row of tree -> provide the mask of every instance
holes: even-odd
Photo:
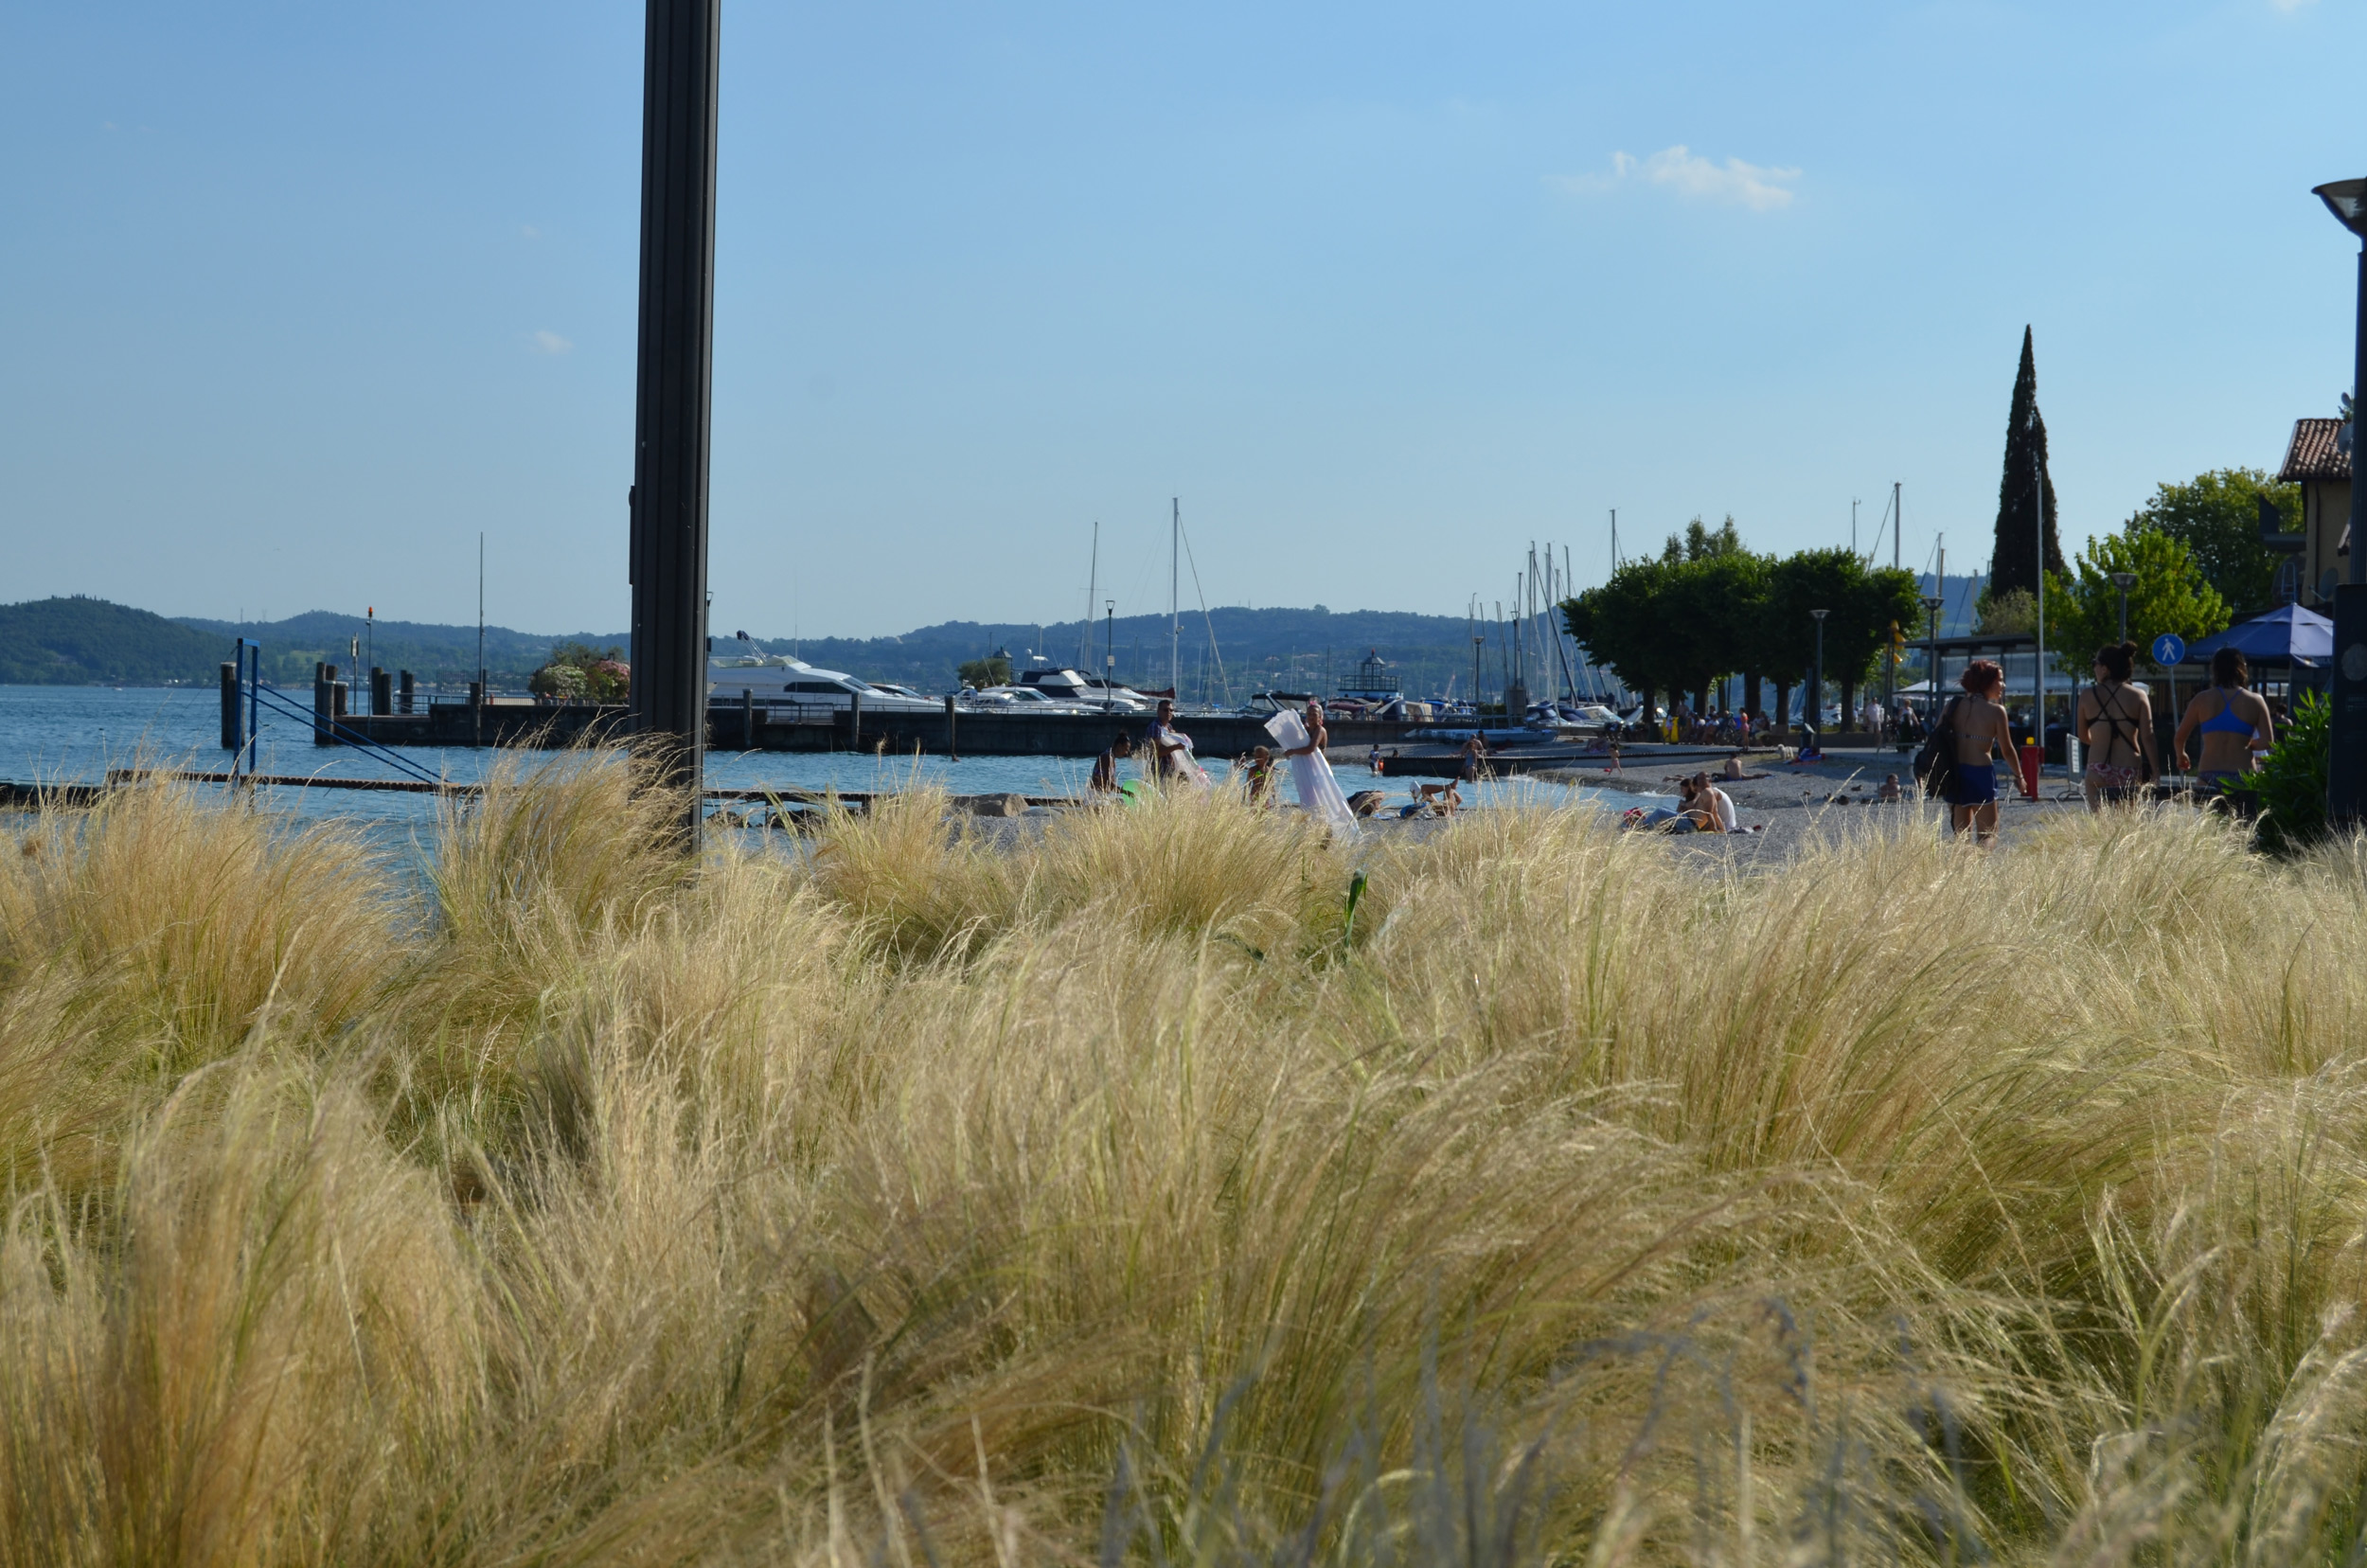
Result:
[[[1854,709],[1856,690],[1895,637],[1914,638],[1923,614],[1915,577],[1894,568],[1871,568],[1852,550],[1836,546],[1777,558],[1746,550],[1730,517],[1715,531],[1696,518],[1683,536],[1670,536],[1661,555],[1622,563],[1607,581],[1561,606],[1571,634],[1649,705],[1658,692],[1690,696],[1697,713],[1707,709],[1709,689],[1732,674],[1744,679],[1743,707],[1760,714],[1763,681],[1774,685],[1774,712],[1788,714],[1793,684],[1806,678],[1819,650],[1816,610],[1824,610],[1823,652],[1825,679],[1841,685],[1844,713]]]

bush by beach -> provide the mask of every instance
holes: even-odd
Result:
[[[169,784],[19,820],[0,866],[0,1151],[11,1186],[0,1255],[0,1563],[1115,1562],[2298,1564],[2353,1559],[2367,1465],[2367,848],[2349,843],[2278,863],[2249,852],[2241,826],[2178,810],[2059,820],[1994,857],[1943,843],[1927,820],[1867,822],[1778,867],[1735,873],[1577,810],[1487,810],[1430,836],[1328,845],[1288,814],[1213,800],[1082,812],[996,839],[917,793],[791,844],[738,834],[689,867],[663,849],[671,802],[635,791],[620,758],[579,757],[496,786],[441,824],[419,876],[335,827],[305,829]]]

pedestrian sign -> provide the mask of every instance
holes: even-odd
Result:
[[[2160,666],[2174,666],[2183,661],[2186,653],[2186,646],[2181,637],[2172,633],[2164,633],[2158,636],[2151,645],[2151,656],[2154,663]]]

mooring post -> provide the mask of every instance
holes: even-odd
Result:
[[[316,662],[313,709],[314,713],[313,743],[324,747],[335,743],[329,728],[334,715],[333,685],[336,668],[322,662]]]
[[[955,697],[949,694],[944,699],[944,709],[946,731],[945,748],[949,759],[957,759],[957,741],[956,731],[957,712]]]
[[[752,689],[744,687],[741,694],[740,714],[740,742],[742,751],[755,750],[756,712]]]
[[[415,700],[416,688],[414,672],[404,669],[400,672],[399,713],[408,715],[415,713]]]
[[[220,735],[222,749],[236,753],[242,744],[241,724],[241,695],[238,664],[223,661],[220,666]]]
[[[862,712],[862,697],[860,692],[849,692],[849,750],[861,750]]]
[[[629,728],[665,783],[684,795],[683,846],[696,852],[703,823],[701,786],[708,716],[706,605],[717,98],[721,0],[647,0],[636,419],[629,561],[633,607]]]
[[[371,670],[371,715],[375,717],[389,715],[393,710],[392,673],[374,666]]]
[[[472,744],[480,748],[483,744],[483,715],[485,697],[484,683],[472,681],[468,687],[468,703],[472,719]]]

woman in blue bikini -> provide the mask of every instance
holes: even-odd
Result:
[[[2254,770],[2256,754],[2273,743],[2273,719],[2264,700],[2248,688],[2249,666],[2240,650],[2224,647],[2213,655],[2212,686],[2190,701],[2174,738],[2175,757],[2181,771],[2189,769],[2188,738],[2200,734],[2199,766],[2194,769],[2197,790],[2213,795]]]

